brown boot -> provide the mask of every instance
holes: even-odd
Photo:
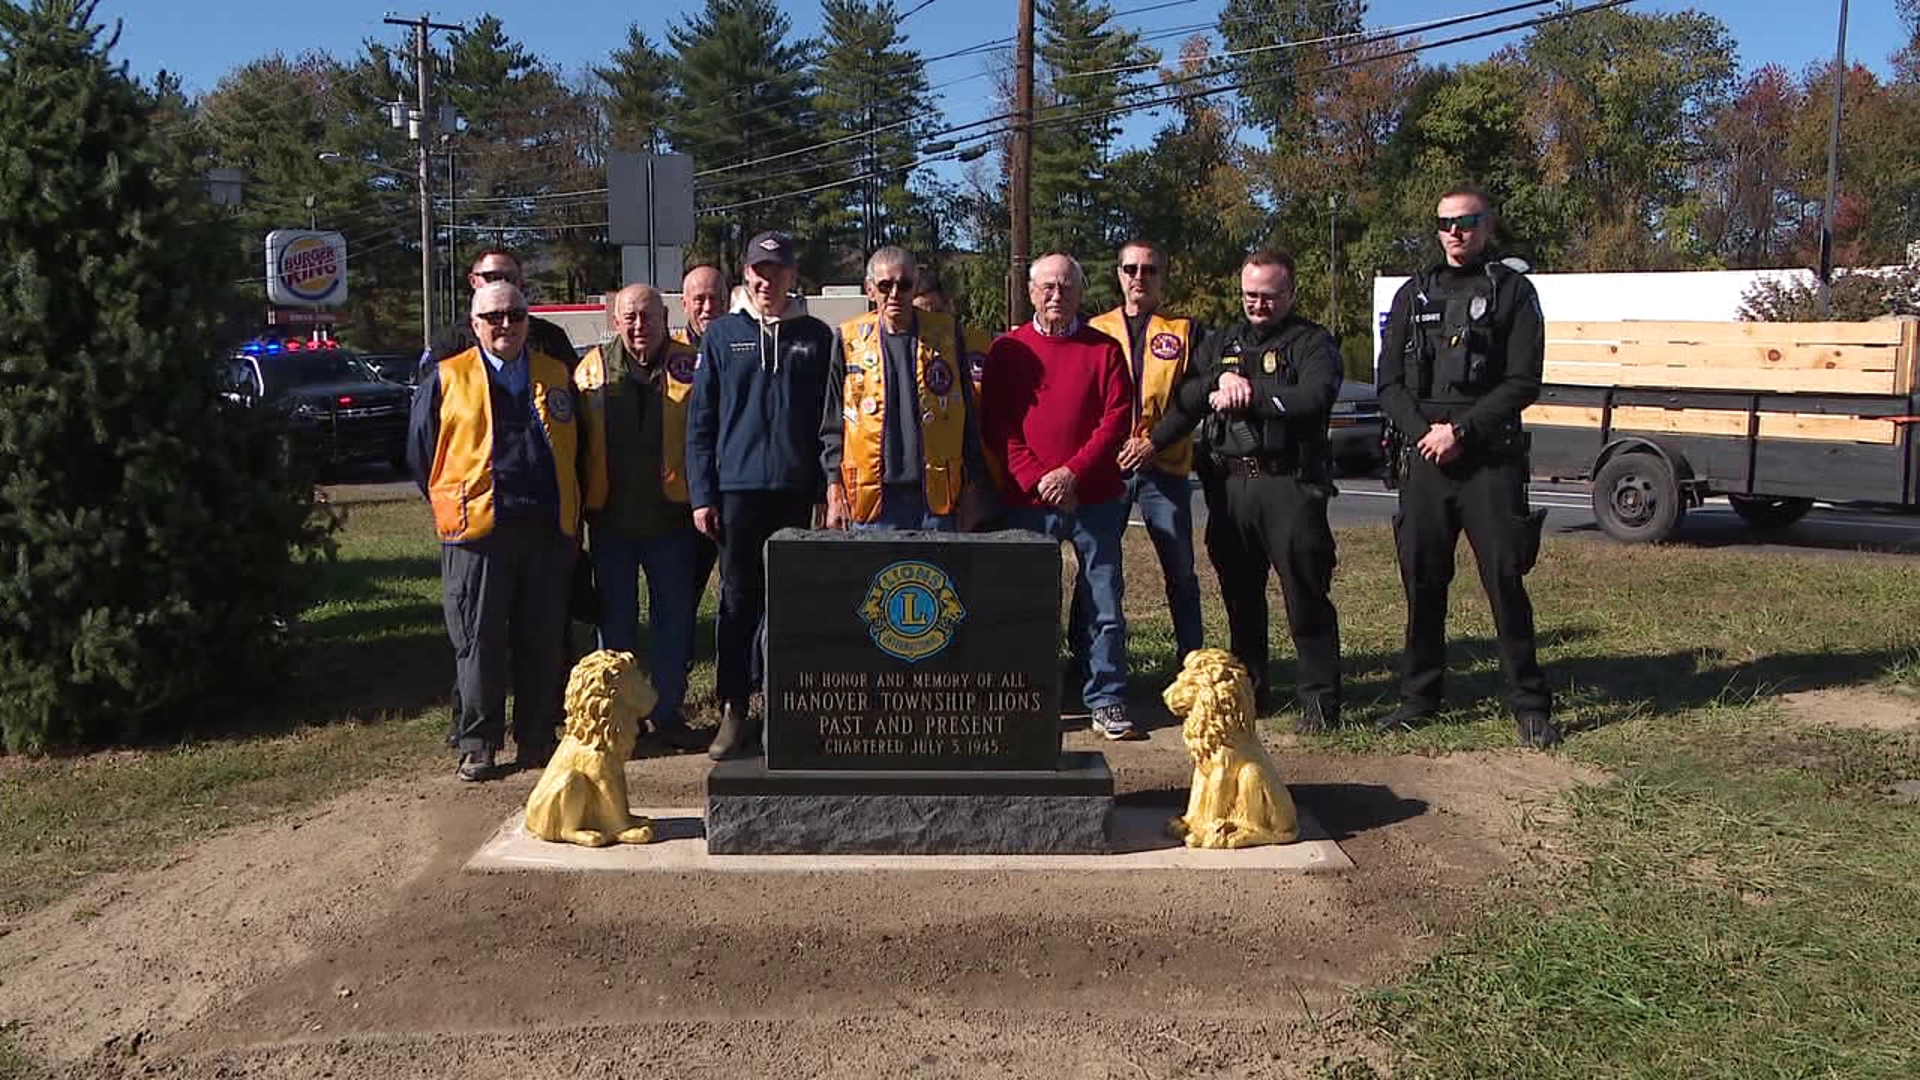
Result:
[[[743,701],[729,701],[723,704],[721,717],[716,734],[708,750],[709,757],[716,761],[726,760],[740,756],[745,744],[747,731],[747,703]]]

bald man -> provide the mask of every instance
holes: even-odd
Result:
[[[727,298],[726,280],[719,270],[711,266],[701,265],[690,269],[683,278],[681,302],[686,319],[686,327],[675,335],[676,339],[696,349],[712,320],[725,313]]]
[[[696,539],[689,508],[685,463],[687,400],[692,390],[696,352],[669,336],[664,296],[651,286],[638,283],[616,293],[611,309],[615,338],[583,357],[573,378],[582,399],[586,521],[601,605],[599,645],[605,649],[635,651],[639,636],[639,575],[646,577],[650,638],[646,669],[659,698],[649,721],[654,731],[674,750],[694,750],[702,746],[682,713],[692,652],[698,595],[695,585]]]

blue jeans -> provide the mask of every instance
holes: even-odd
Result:
[[[924,489],[918,485],[889,485],[884,487],[880,506],[875,521],[853,524],[853,529],[861,531],[884,530],[924,530],[944,532],[955,532],[955,520],[952,514],[938,515],[930,513],[925,500]]]
[[[1122,503],[1138,507],[1158,559],[1174,628],[1178,663],[1183,663],[1187,654],[1204,646],[1204,630],[1199,582],[1195,569],[1192,518],[1192,490],[1187,476],[1174,476],[1147,465],[1129,477]],[[1076,585],[1070,619],[1070,639],[1078,645],[1086,640],[1091,612],[1083,586]]]
[[[647,660],[648,675],[659,700],[653,715],[675,724],[686,694],[688,669],[692,656],[698,598],[695,588],[696,534],[690,525],[649,539],[630,539],[599,528],[590,533],[590,546],[601,604],[600,648],[633,652],[637,649],[639,632],[639,575],[644,572],[647,583],[650,638]]]
[[[1045,508],[1015,508],[1002,519],[1007,528],[1031,530],[1074,545],[1080,563],[1075,585],[1076,596],[1084,592],[1090,605],[1089,631],[1083,640],[1070,640],[1074,669],[1086,671],[1081,700],[1090,709],[1124,705],[1128,670],[1121,543],[1127,521],[1127,502],[1123,498],[1082,508],[1071,514]]]

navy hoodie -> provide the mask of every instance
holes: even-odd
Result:
[[[803,492],[816,499],[824,498],[825,480],[821,467],[820,421],[834,333],[816,317],[792,314],[764,324],[751,309],[714,319],[701,341],[688,418],[687,467],[691,507],[718,507],[720,492],[777,491]]]

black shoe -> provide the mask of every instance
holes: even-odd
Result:
[[[1373,722],[1373,730],[1379,734],[1387,734],[1409,732],[1433,722],[1437,715],[1437,710],[1411,703],[1402,703],[1391,712]]]
[[[745,701],[729,701],[724,704],[718,729],[708,749],[708,756],[715,761],[727,760],[741,756],[746,742],[748,705]]]
[[[1294,730],[1297,734],[1308,735],[1322,734],[1339,724],[1339,706],[1319,699],[1302,699],[1299,703],[1299,712],[1294,725]]]
[[[495,752],[491,750],[461,753],[456,771],[456,779],[465,782],[480,782],[495,779],[499,776],[499,771],[495,763]]]
[[[1521,745],[1538,749],[1550,749],[1561,744],[1563,740],[1563,734],[1551,721],[1547,713],[1543,711],[1527,711],[1517,715],[1517,723]]]

